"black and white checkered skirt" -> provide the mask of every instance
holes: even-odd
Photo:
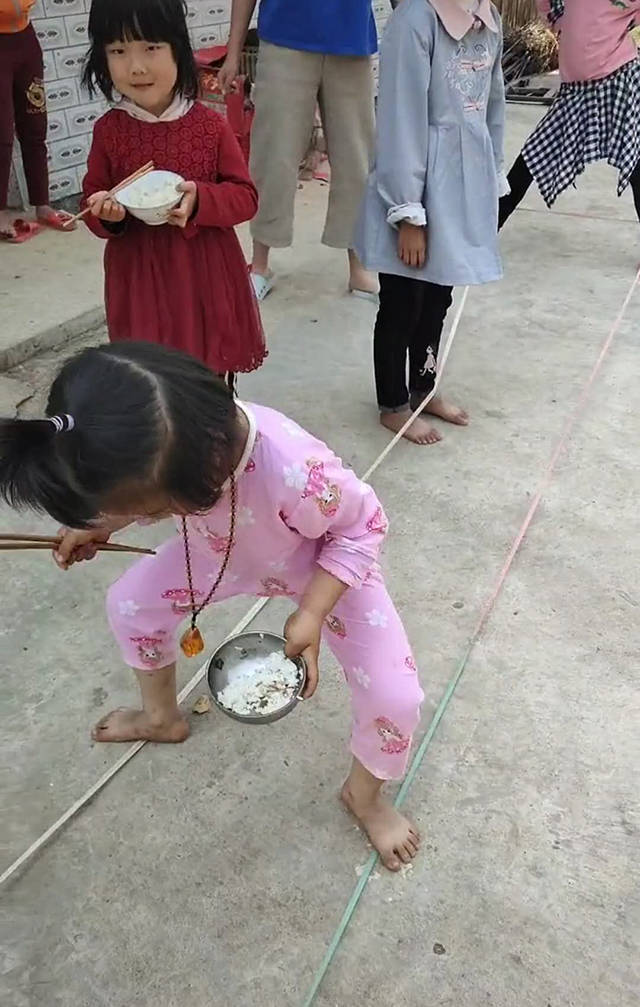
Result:
[[[555,200],[592,161],[604,160],[619,170],[618,195],[622,193],[640,159],[640,60],[633,60],[605,78],[583,82],[563,83],[549,111],[525,143],[522,155],[547,205],[551,206]]]

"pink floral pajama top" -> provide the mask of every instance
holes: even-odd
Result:
[[[352,694],[353,717],[352,750],[358,759],[379,778],[398,778],[404,774],[411,737],[417,723],[423,695],[404,628],[387,592],[376,560],[387,530],[387,520],[373,490],[342,464],[329,448],[283,415],[266,407],[240,405],[249,420],[250,431],[245,452],[236,472],[237,502],[237,530],[228,568],[214,600],[240,595],[301,597],[317,565],[350,587],[327,620],[325,639],[342,666]],[[176,536],[163,545],[155,556],[139,560],[108,592],[108,615],[125,660],[134,668],[151,671],[175,661],[178,625],[191,614],[182,537]],[[196,604],[206,596],[219,571],[229,541],[230,493],[228,489],[210,512],[187,518]]]

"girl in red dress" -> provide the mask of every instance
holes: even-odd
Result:
[[[83,79],[92,95],[98,87],[111,103],[115,92],[121,97],[95,125],[83,189],[84,201],[92,212],[85,218],[92,232],[105,240],[105,296],[110,340],[147,340],[186,351],[220,374],[251,371],[259,367],[266,355],[262,326],[244,257],[233,227],[255,216],[258,198],[238,144],[225,119],[196,101],[197,77],[182,0],[93,0],[89,21],[90,46]],[[150,226],[128,214],[108,190],[151,159],[157,168],[177,172],[186,180],[180,187],[184,195],[164,226]]]

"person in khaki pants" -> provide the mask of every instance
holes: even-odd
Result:
[[[274,278],[269,266],[269,249],[291,246],[293,236],[294,206],[299,166],[306,152],[313,125],[315,107],[319,103],[331,169],[331,182],[327,215],[322,241],[328,246],[348,250],[350,291],[371,297],[378,288],[374,277],[364,270],[351,246],[356,216],[366,181],[375,135],[373,84],[370,59],[377,49],[377,40],[370,0],[260,0],[258,28],[260,45],[255,93],[256,110],[251,143],[251,173],[259,191],[260,208],[251,225],[253,240],[252,278],[258,299],[263,300],[273,286]],[[241,53],[257,0],[233,0],[228,54],[219,76],[222,89],[229,90],[238,72]]]

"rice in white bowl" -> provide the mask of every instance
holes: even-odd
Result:
[[[145,185],[145,179],[143,178],[133,186],[129,198],[131,205],[142,209],[160,207],[169,204],[178,198],[180,194],[176,189],[176,185],[173,181],[149,182]]]
[[[292,700],[300,685],[301,679],[301,672],[297,665],[281,652],[274,652],[266,657],[249,657],[239,665],[233,679],[217,695],[218,702],[227,709],[239,716],[267,716],[278,711]]]

